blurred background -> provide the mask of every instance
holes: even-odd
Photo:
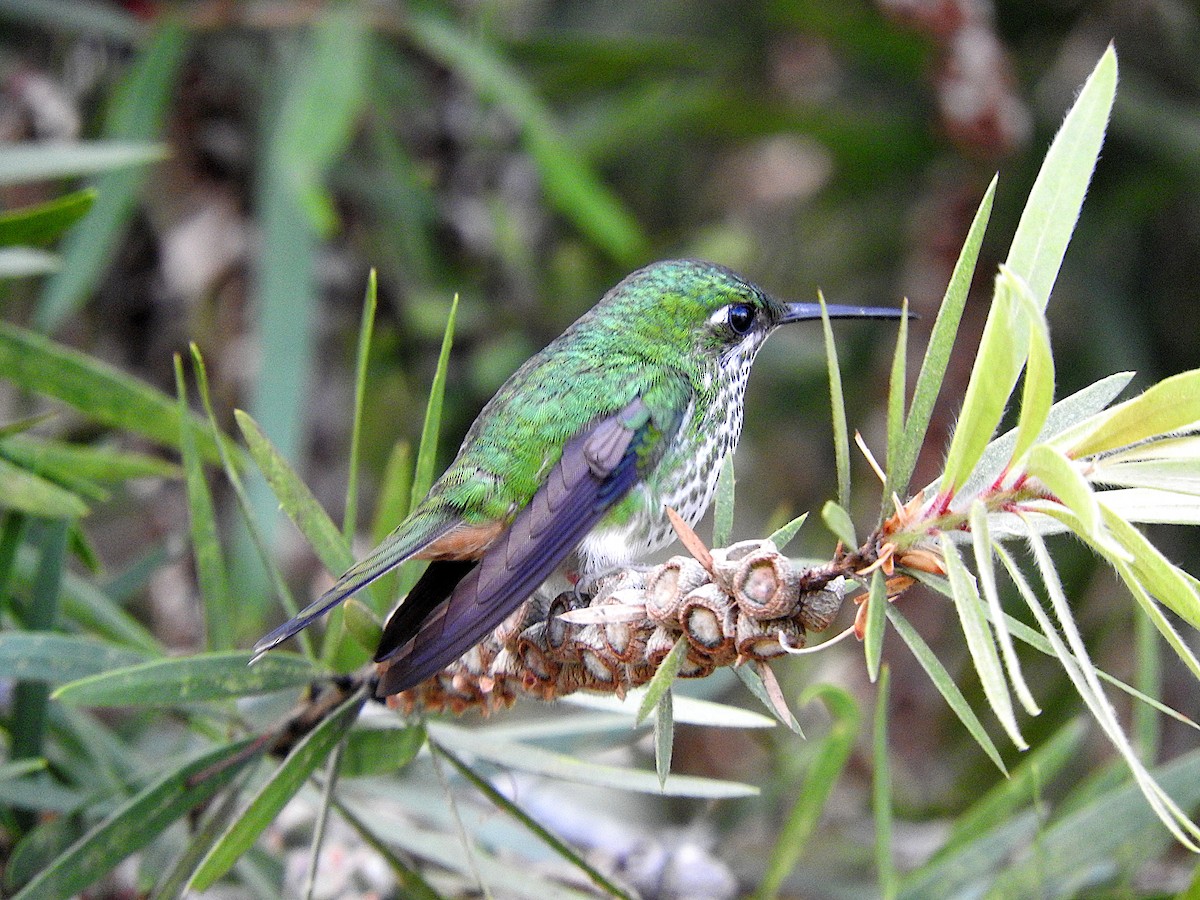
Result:
[[[337,520],[344,500],[355,344],[368,269],[379,270],[380,302],[364,430],[363,547],[381,473],[397,441],[416,441],[451,297],[461,295],[443,430],[447,463],[476,412],[504,379],[632,269],[658,258],[696,255],[730,265],[781,298],[893,305],[910,298],[913,372],[970,220],[994,172],[1001,178],[963,332],[915,485],[934,479],[987,309],[991,283],[1045,149],[1070,102],[1108,42],[1115,42],[1122,67],[1117,103],[1098,170],[1049,309],[1061,397],[1111,372],[1134,369],[1142,386],[1200,362],[1200,12],[1184,0],[1019,3],[982,0],[773,0],[766,2],[228,2],[0,0],[0,142],[102,138],[163,141],[168,155],[157,165],[98,177],[99,203],[63,242],[63,270],[46,278],[0,283],[0,316],[92,353],[173,393],[172,355],[195,340],[206,357],[219,416],[249,409]],[[738,470],[737,538],[756,537],[834,495],[828,395],[818,328],[776,336],[755,367]],[[913,824],[953,815],[999,777],[898,643],[886,652],[893,669],[892,737],[897,812]],[[126,491],[89,518],[86,529],[110,571],[121,571],[153,546],[169,550],[136,604],[170,645],[192,647],[199,634],[182,487],[170,484]],[[751,813],[656,809],[667,821],[702,818],[741,847],[772,832],[796,785],[805,750],[791,739],[681,728],[675,769],[760,783],[765,797]],[[851,423],[882,458],[885,389],[894,331],[885,325],[837,325]],[[1064,547],[1071,590],[1103,667],[1130,675],[1130,601],[1109,575],[1093,576],[1086,554]],[[859,847],[830,853],[816,872],[870,878],[865,758],[839,789],[830,843]],[[952,608],[912,596],[908,613],[969,693],[974,681]],[[871,698],[855,648],[845,645],[813,661],[776,667],[790,697],[811,682],[832,679]],[[328,581],[261,485],[254,496],[304,597]],[[1060,670],[1031,661],[1046,713],[1028,724],[1027,738],[1045,736],[1079,710]],[[250,610],[241,639],[250,643],[271,611],[224,491],[230,548],[244,560],[236,582]],[[1200,570],[1196,543],[1163,528],[1153,538],[1191,572]],[[51,199],[64,186],[40,183],[0,192],[4,208]],[[856,474],[859,524],[867,527],[879,506],[866,466]],[[805,554],[829,554],[834,540],[811,522],[800,536]],[[924,832],[915,824],[896,849],[920,857]],[[29,399],[0,392],[4,417],[27,411]],[[1196,716],[1196,698],[1172,695],[1168,667],[1163,698]],[[68,415],[52,426],[83,440],[95,436]],[[1167,731],[1166,755],[1195,742]]]

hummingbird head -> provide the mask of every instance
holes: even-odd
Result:
[[[634,272],[612,289],[598,308],[613,328],[630,339],[627,345],[651,353],[655,362],[670,362],[700,375],[710,386],[714,376],[747,369],[767,337],[781,325],[821,318],[820,304],[784,302],[775,298],[727,267],[705,261],[685,259],[656,262]],[[900,310],[885,308],[827,305],[830,318],[899,318]]]

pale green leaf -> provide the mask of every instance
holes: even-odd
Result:
[[[88,505],[76,494],[0,457],[0,508],[6,508],[50,519],[74,519],[89,513]]]
[[[776,719],[752,711],[708,700],[680,695],[673,698],[673,712],[676,723],[740,729],[774,728],[776,724]],[[576,693],[563,698],[560,702],[588,709],[619,713],[625,716],[635,717],[639,714],[645,692],[644,687],[629,691],[623,699],[610,694]]]
[[[664,787],[670,773],[673,751],[674,723],[671,691],[667,689],[655,706],[654,736],[655,758],[655,766],[660,788]]]
[[[430,735],[439,743],[469,756],[508,768],[572,782],[628,791],[703,799],[722,799],[757,795],[759,789],[745,784],[691,776],[674,775],[668,778],[665,785],[659,785],[657,773],[591,762],[526,744],[500,742],[492,740],[486,730],[475,730],[440,722],[428,722]]]
[[[18,680],[35,680],[55,684],[62,684],[109,670],[134,665],[146,661],[147,655],[143,652],[81,636],[42,632],[6,631],[0,634],[0,678]]]
[[[250,695],[306,686],[326,673],[305,656],[282,652],[271,653],[250,666],[252,654],[247,652],[220,652],[149,661],[120,669],[107,671],[65,684],[55,691],[54,698],[63,703],[78,706],[169,706],[237,698]]]
[[[237,775],[246,764],[258,758],[257,754],[245,754],[252,741],[247,740],[206,753],[188,762],[156,780],[103,819],[15,895],[14,900],[64,900],[77,894],[144,846],[160,836],[165,829],[214,795]]]
[[[1127,462],[1120,462],[1106,456],[1086,468],[1085,473],[1088,480],[1093,483],[1116,486],[1146,488],[1178,495],[1183,494],[1193,497],[1200,496],[1200,460],[1189,458],[1146,459]]]
[[[1017,307],[1024,316],[1028,326],[1029,337],[1026,368],[1013,459],[1018,460],[1034,444],[1045,425],[1046,419],[1053,404],[1055,371],[1048,326],[1043,313],[1034,300],[1027,284],[1019,275],[1002,265],[1000,275]]]
[[[22,246],[0,246],[0,280],[22,278],[53,273],[59,271],[62,266],[62,260],[57,254],[38,248]]]
[[[1079,458],[1135,444],[1146,439],[1189,429],[1200,424],[1200,370],[1192,370],[1169,377],[1147,389],[1144,393],[1120,404],[1096,419],[1088,430],[1073,431],[1055,441],[1070,457]]]
[[[347,544],[352,546],[357,527],[358,489],[358,475],[363,413],[367,389],[367,369],[377,307],[377,271],[372,268],[369,273],[360,326],[355,369],[355,387],[348,467],[347,483],[342,532]]]
[[[77,142],[55,141],[29,142],[5,144],[0,155],[0,186],[29,183],[33,181],[69,178],[94,174],[107,170],[132,167],[160,160],[167,155],[167,148],[161,144],[120,140],[95,140]]]
[[[774,531],[768,539],[782,552],[803,526],[808,516],[807,511]]]
[[[1048,444],[1039,444],[1031,449],[1024,462],[1026,472],[1041,481],[1062,504],[1074,512],[1085,534],[1094,540],[1104,540],[1100,528],[1100,515],[1096,497],[1080,470],[1065,456]]]
[[[990,216],[998,178],[993,177],[974,217],[948,285],[931,333],[905,424],[902,446],[889,467],[887,488],[884,493],[884,504],[889,501],[892,492],[901,492],[906,489],[925,439],[933,409],[954,347],[955,338],[972,281],[979,252]]]
[[[885,631],[887,596],[882,572],[878,569],[872,574],[867,601],[868,609],[863,642],[866,665],[869,679],[873,684],[878,679],[882,654],[883,639]]]
[[[734,453],[728,453],[721,462],[713,504],[714,510],[712,547],[727,547],[732,540],[735,503],[735,488]]]
[[[1099,500],[1100,507],[1105,523],[1114,539],[1132,555],[1133,560],[1130,566],[1137,578],[1155,598],[1179,615],[1195,629],[1200,629],[1200,596],[1187,574],[1172,563],[1138,530],[1108,505],[1108,499],[1106,495]]]
[[[932,682],[975,740],[998,768],[1007,775],[1007,770],[996,746],[945,668],[921,636],[899,612],[894,604],[888,604],[887,615],[893,626],[904,640]]]
[[[1151,488],[1129,488],[1109,490],[1097,495],[1097,501],[1102,500],[1105,506],[1114,513],[1129,521],[1154,524],[1200,525],[1200,505],[1192,494]]]
[[[897,876],[893,851],[893,819],[892,784],[888,735],[888,702],[890,683],[890,668],[885,664],[881,669],[877,684],[872,745],[872,803],[875,828],[875,851],[877,874],[881,896],[886,900],[895,896],[897,888]]]
[[[838,488],[838,504],[844,509],[849,509],[850,493],[850,448],[845,406],[840,370],[834,338],[823,295],[818,294],[818,298],[821,306],[824,343],[828,375]],[[847,546],[857,546],[852,540]]]
[[[658,668],[644,690],[635,720],[635,724],[641,724],[662,699],[669,694],[676,677],[686,658],[689,645],[686,635],[681,634]]]
[[[850,516],[845,507],[833,501],[827,501],[821,512],[822,520],[826,526],[844,546],[850,548],[857,547],[857,541],[854,526]]]
[[[979,595],[974,579],[966,569],[954,545],[947,535],[942,535],[941,548],[953,597],[967,645],[989,705],[1015,745],[1022,750],[1028,746],[1021,734],[1015,717],[1008,685],[1002,669],[993,634],[989,629],[982,599]]]
[[[361,721],[360,726],[353,729],[347,737],[338,771],[340,778],[366,777],[390,774],[408,765],[416,756],[425,742],[425,729],[421,724],[403,725],[392,723],[382,727],[373,727]]]
[[[206,856],[204,861],[192,877],[189,890],[203,891],[212,886],[254,843],[263,830],[274,820],[285,805],[299,790],[307,779],[328,756],[351,728],[365,700],[365,695],[361,693],[352,696],[297,744],[284,761],[254,795],[247,807],[231,824]]]

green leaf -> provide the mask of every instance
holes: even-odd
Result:
[[[138,664],[148,659],[144,653],[81,636],[41,632],[6,631],[0,634],[0,678],[43,681],[53,685],[73,681],[106,671]]]
[[[990,216],[998,179],[993,177],[975,215],[953,271],[931,333],[905,424],[903,440],[894,457],[889,452],[888,485],[884,493],[884,503],[888,502],[892,492],[902,493],[908,485],[927,432],[933,409],[944,379],[962,314],[972,281],[979,252]]]
[[[367,389],[367,371],[377,305],[377,277],[375,269],[370,269],[360,326],[355,371],[355,388],[349,456],[346,495],[342,532],[347,544],[352,546],[357,527],[358,476],[363,410]]]
[[[163,159],[167,154],[166,147],[160,144],[115,140],[96,140],[75,142],[52,141],[6,144],[0,156],[0,186],[4,186],[51,179],[69,178],[116,169],[138,166]],[[63,210],[78,201],[70,200],[84,194],[94,195],[96,191],[91,189],[72,194],[34,209],[39,210],[57,203],[63,204]],[[19,216],[22,211],[16,211],[10,215]]]
[[[954,602],[970,654],[990,706],[1015,745],[1023,751],[1028,746],[1021,734],[1015,718],[1008,686],[1001,665],[994,638],[988,627],[982,600],[977,590],[974,579],[966,569],[956,548],[948,535],[942,534],[941,549]]]
[[[744,729],[774,728],[776,724],[776,719],[739,707],[688,696],[676,696],[673,700],[673,716],[676,723],[702,725],[706,727]],[[587,709],[617,713],[624,717],[635,717],[639,715],[645,694],[645,688],[637,688],[627,692],[623,699],[610,694],[593,694],[580,692],[561,698],[560,702]],[[547,733],[551,736],[561,733],[556,729],[557,722],[551,724]],[[627,719],[622,718],[619,727],[623,731],[628,729]],[[493,725],[493,733],[499,733],[500,726]],[[560,717],[560,723],[566,717]],[[602,730],[608,730],[606,725]]]
[[[520,127],[527,148],[537,168],[549,202],[598,246],[628,267],[647,257],[648,243],[638,224],[613,193],[604,186],[587,161],[565,139],[544,102],[534,92],[527,81],[489,47],[461,29],[434,16],[414,12],[406,19],[410,35],[420,48],[468,82],[484,99],[497,103]]]
[[[844,546],[849,548],[858,547],[853,523],[850,516],[845,507],[833,501],[827,501],[821,512],[822,519],[825,525]]]
[[[1047,153],[1031,191],[1011,245],[1006,265],[1026,281],[1038,306],[1045,308],[1082,205],[1084,197],[1099,155],[1115,94],[1117,75],[1117,60],[1114,48],[1110,45],[1099,61],[1075,100]],[[1024,343],[1025,337],[1021,334],[1018,341]]]
[[[1075,459],[1135,444],[1146,439],[1194,427],[1200,422],[1200,370],[1193,370],[1165,378],[1140,395],[1115,407],[1097,419],[1083,434],[1073,431],[1069,437],[1065,435],[1054,443]]]
[[[736,480],[732,453],[727,453],[723,460],[720,467],[714,500],[713,547],[727,547],[732,539],[735,502],[735,488]]]
[[[424,727],[419,724],[403,726],[371,727],[364,724],[350,731],[343,750],[339,773],[340,778],[366,777],[390,774],[408,765],[416,756],[424,744],[426,736]]]
[[[36,327],[42,331],[52,331],[69,315],[85,302],[116,255],[116,247],[133,213],[148,172],[147,168],[126,166],[103,175],[94,184],[97,194],[96,202],[82,222],[68,233],[62,245],[63,267],[47,283],[34,317]],[[141,48],[137,57],[115,92],[105,118],[104,137],[117,141],[140,142],[160,137],[166,111],[187,46],[188,34],[179,22],[167,17]]]
[[[269,484],[282,509],[294,523],[312,547],[323,564],[329,571],[340,573],[351,567],[354,562],[353,556],[341,533],[300,477],[265,435],[256,422],[245,411],[235,410],[235,417],[252,457]]]
[[[246,740],[208,752],[159,778],[123,804],[92,829],[22,889],[13,900],[66,900],[84,889],[157,837],[170,825],[210,798],[233,779],[257,754],[245,754],[253,741]]]
[[[643,693],[634,724],[640,725],[664,697],[669,694],[678,672],[686,658],[689,645],[685,635],[681,635],[658,667]]]
[[[1050,148],[1032,188],[1006,260],[1007,267],[1026,282],[1037,308],[1044,310],[1072,232],[1099,153],[1115,91],[1117,58],[1111,46],[1101,59],[1067,115]],[[1029,318],[1019,313],[1001,275],[948,455],[940,492],[947,496],[956,495],[977,463],[1001,417],[1025,362],[1029,341]]]
[[[180,440],[184,468],[191,540],[199,587],[207,640],[207,650],[226,651],[232,649],[235,642],[235,609],[231,603],[228,572],[219,537],[213,500],[203,469],[193,430],[185,426],[181,429]],[[189,407],[182,360],[179,354],[174,355],[174,369],[181,422],[187,422]]]
[[[218,652],[151,661],[95,675],[63,685],[54,692],[54,698],[62,703],[78,706],[169,706],[239,698],[245,696],[306,686],[327,673],[306,657],[284,652],[270,653],[251,666],[252,653],[244,652]]]
[[[829,384],[835,454],[838,486],[838,503],[843,510],[849,509],[850,493],[850,449],[844,397],[835,343],[823,295],[818,294],[822,312],[822,323]],[[853,539],[847,546],[857,546]]]
[[[37,248],[18,246],[14,247],[0,247],[0,279],[16,279],[48,274],[59,271],[62,267],[61,258],[55,254]]]
[[[674,725],[672,695],[669,689],[659,700],[655,707],[654,737],[655,757],[655,766],[660,788],[664,788],[670,772],[673,749]]]
[[[887,597],[882,572],[877,569],[872,575],[867,602],[868,608],[863,644],[866,664],[869,679],[873,684],[878,679],[882,654],[882,648],[885,629]]]
[[[999,645],[1009,681],[1027,713],[1031,715],[1038,715],[1041,711],[1026,682],[1008,628],[996,582],[992,545],[985,506],[980,500],[974,500],[971,506],[968,519],[970,526],[978,580],[987,604],[987,611]]]
[[[773,702],[769,692],[762,678],[758,672],[746,665],[734,667],[734,673],[750,691],[775,718],[792,732],[802,737],[804,736],[801,726],[793,714],[786,707],[781,709]]]
[[[264,829],[273,821],[286,804],[300,789],[308,778],[345,736],[355,722],[366,698],[361,691],[348,699],[334,712],[301,740],[255,794],[242,814],[233,821],[207,855],[190,882],[189,891],[203,892],[220,879],[255,842]]]
[[[903,301],[889,382],[887,413],[887,455],[885,469],[890,473],[896,465],[897,460],[906,449],[903,445],[904,433],[905,401],[907,361],[908,313],[908,301],[906,297]],[[885,488],[883,503],[885,508],[890,502],[891,491]]]
[[[1003,280],[1016,308],[1021,309],[1029,329],[1029,344],[1026,352],[1027,362],[1013,457],[1015,461],[1031,447],[1044,427],[1049,411],[1053,404],[1055,371],[1050,342],[1049,329],[1043,313],[1034,300],[1028,286],[1019,275],[1002,265],[999,278]]]
[[[60,519],[74,519],[87,514],[89,509],[86,503],[75,494],[0,457],[0,506],[45,518]]]
[[[0,439],[0,455],[45,477],[68,484],[116,483],[138,478],[179,478],[182,474],[180,467],[161,458],[140,453],[17,434]]]
[[[819,698],[824,701],[832,718],[829,733],[817,743],[811,766],[797,794],[797,798],[773,848],[756,897],[762,900],[776,897],[782,884],[802,856],[833,790],[851,755],[861,722],[861,715],[854,699],[849,693],[832,685],[814,685],[801,696],[803,704]]]
[[[775,544],[776,548],[782,552],[803,526],[808,516],[807,511],[776,530],[770,535],[769,540]]]
[[[1124,462],[1105,456],[1087,467],[1086,476],[1090,483],[1119,486],[1148,488],[1178,495],[1200,496],[1200,465],[1196,459],[1149,459]]]
[[[343,604],[344,622],[347,632],[362,649],[372,654],[379,648],[383,633],[383,622],[372,609],[355,597],[349,597]]]
[[[587,875],[602,891],[611,896],[632,900],[630,896],[610,881],[592,866],[578,853],[532,818],[518,805],[496,790],[488,780],[480,776],[462,761],[444,748],[435,745],[433,749],[444,758],[491,802],[498,808],[523,825],[540,840],[569,863]]]
[[[875,825],[875,855],[881,896],[886,899],[895,896],[897,879],[892,843],[893,827],[892,785],[888,738],[888,702],[890,683],[890,668],[885,664],[881,669],[877,685],[872,746],[873,756],[872,801]]]
[[[1098,544],[1104,544],[1107,539],[1101,527],[1101,516],[1097,499],[1080,470],[1064,455],[1049,445],[1039,444],[1030,450],[1024,462],[1026,471],[1044,484],[1060,503],[1072,511],[1077,519],[1081,535]],[[1118,555],[1122,552],[1119,547],[1114,547],[1111,551]]]
[[[41,336],[0,321],[0,376],[25,389],[51,396],[74,408],[92,421],[145,436],[164,446],[178,447],[181,421],[177,400],[103,362],[80,352],[52,342]],[[206,460],[217,461],[217,446],[200,417],[189,416],[187,420],[194,431],[197,444]]]
[[[89,211],[96,199],[95,189],[84,189],[40,204],[8,211],[0,215],[0,247],[20,245],[45,245],[51,243]],[[7,151],[0,153],[0,169],[7,163]]]
[[[909,647],[913,654],[942,696],[979,745],[1000,770],[1007,776],[1007,770],[999,753],[992,740],[945,668],[933,653],[926,642],[896,608],[894,604],[888,604],[887,615],[891,623]]]
[[[745,784],[698,777],[674,775],[668,778],[665,785],[660,785],[656,773],[590,762],[527,744],[494,741],[485,730],[472,730],[442,722],[429,722],[427,726],[431,736],[436,742],[472,757],[508,768],[572,782],[626,791],[703,799],[724,799],[758,795],[758,789]]]

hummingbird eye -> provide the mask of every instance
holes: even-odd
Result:
[[[752,329],[755,318],[755,308],[749,304],[743,303],[737,303],[728,307],[727,322],[730,329],[738,336],[744,336]]]

